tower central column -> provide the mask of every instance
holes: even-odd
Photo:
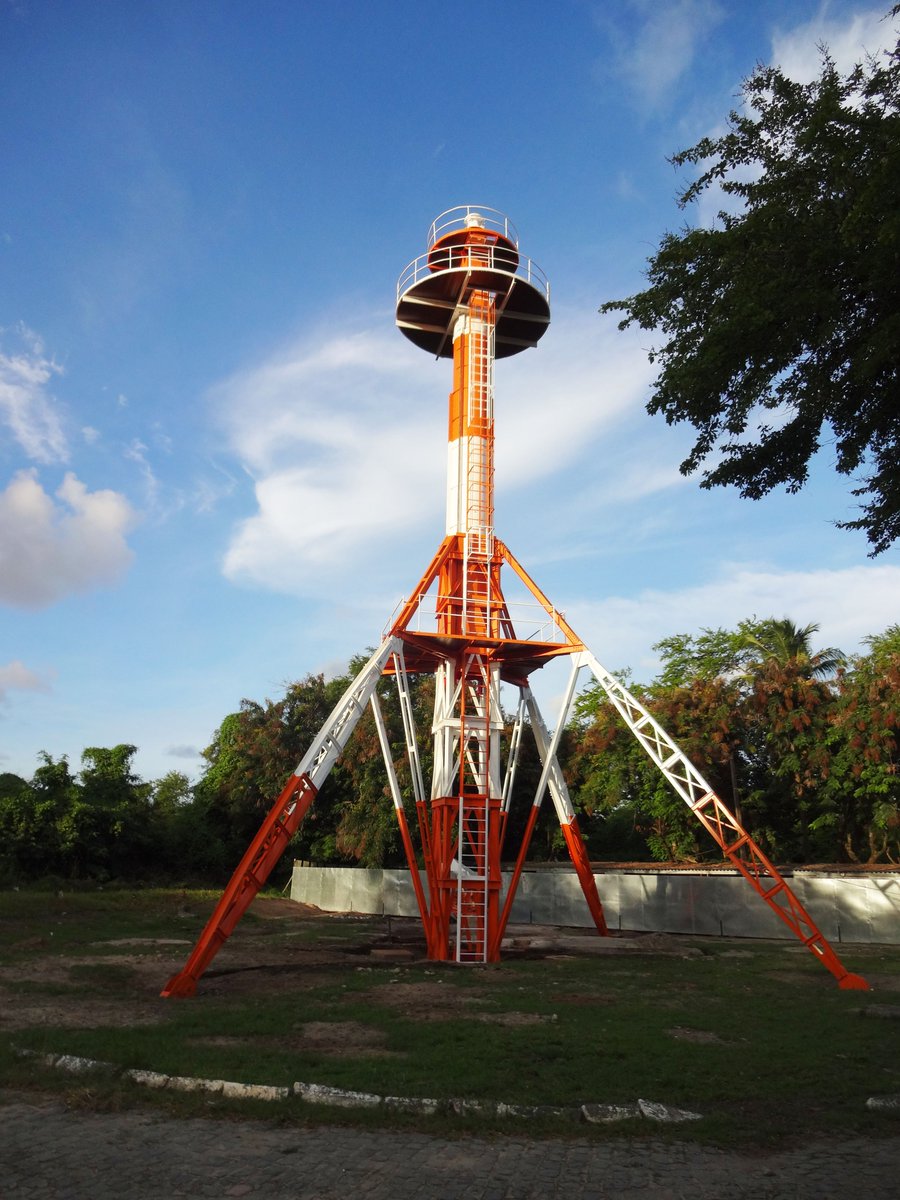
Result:
[[[502,820],[500,681],[504,639],[513,636],[500,584],[502,549],[494,536],[494,358],[515,353],[534,343],[550,319],[546,291],[535,285],[538,275],[530,261],[523,267],[514,233],[507,220],[491,210],[464,208],[445,213],[432,227],[427,254],[410,265],[398,301],[398,319],[413,341],[454,362],[448,409],[446,536],[449,546],[438,571],[436,642],[441,661],[435,672],[435,702],[432,728],[434,752],[426,857],[430,895],[427,933],[429,958],[474,962],[499,958]]]

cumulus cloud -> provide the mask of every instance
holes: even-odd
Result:
[[[47,388],[54,376],[62,374],[62,368],[47,354],[39,337],[25,325],[21,324],[12,330],[0,329],[0,334],[17,343],[17,349],[10,353],[0,352],[0,422],[7,427],[28,458],[41,463],[63,462],[68,460],[68,448],[58,405]]]
[[[593,446],[599,450],[603,437],[642,409],[654,373],[641,342],[647,335],[634,329],[620,334],[612,321],[600,319],[593,304],[585,304],[577,309],[556,305],[553,321],[536,354],[528,352],[498,365],[496,385],[497,463],[497,489],[526,485],[564,469]],[[612,472],[631,470],[627,452],[613,462],[603,457],[597,465]]]
[[[6,701],[7,693],[14,690],[23,691],[50,692],[51,687],[47,678],[25,666],[20,660],[14,660],[4,665],[0,665],[0,702]]]
[[[399,539],[416,530],[434,529],[435,544],[443,532],[446,458],[446,396],[450,381],[450,365],[409,349],[393,329],[295,344],[271,359],[220,384],[210,397],[224,424],[231,447],[254,481],[256,511],[236,527],[223,566],[227,577],[303,594],[329,588],[336,573],[357,573],[362,563],[393,552]],[[592,304],[575,311],[560,306],[537,355],[529,351],[498,366],[495,415],[498,430],[496,474],[497,493],[524,487],[562,470],[585,452],[586,446],[640,408],[651,370],[636,339],[602,322]],[[611,474],[632,469],[627,452],[610,467]]]
[[[303,592],[316,587],[308,572],[334,571],[371,539],[379,540],[387,529],[404,530],[421,520],[424,511],[437,515],[443,498],[433,481],[443,465],[444,406],[436,373],[425,384],[428,360],[408,352],[397,335],[367,333],[297,344],[216,387],[211,398],[224,423],[230,446],[254,481],[257,511],[239,525],[225,556],[226,576]]]
[[[70,471],[55,494],[58,503],[44,491],[34,469],[19,471],[0,495],[0,602],[27,609],[41,609],[67,596],[115,583],[134,557],[124,537],[134,522],[134,512],[122,495],[110,490],[91,491]]]
[[[662,638],[680,632],[696,633],[705,628],[733,628],[744,618],[788,617],[800,625],[819,623],[816,646],[837,646],[849,654],[862,651],[862,638],[880,633],[896,620],[897,598],[900,593],[900,566],[863,565],[845,568],[799,571],[734,563],[725,565],[715,578],[694,585],[670,590],[646,589],[633,597],[611,596],[598,602],[584,599],[570,604],[567,612],[574,628],[610,670],[630,666],[638,679],[650,679],[659,665],[650,647]]]

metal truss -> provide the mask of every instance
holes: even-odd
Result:
[[[869,990],[863,978],[848,971],[783,877],[700,773],[641,703],[586,650],[575,656],[575,670],[587,666],[643,749],[747,882],[804,945],[834,976],[842,989]]]

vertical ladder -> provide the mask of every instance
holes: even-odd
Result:
[[[490,807],[486,796],[469,795],[459,797],[458,820],[459,838],[457,852],[458,871],[456,913],[456,937],[455,958],[458,963],[487,962],[489,937],[488,920],[489,886],[489,867],[488,856]]]
[[[493,409],[494,301],[490,293],[476,292],[471,298],[469,308],[469,327],[466,378],[467,402],[466,423],[467,431],[465,529],[463,576],[463,628],[487,629],[490,625],[490,607],[489,564],[493,551]]]
[[[490,947],[491,817],[489,753],[490,749],[490,689],[488,672],[480,661],[473,657],[462,667],[465,673],[460,692],[458,785],[456,843],[456,938],[454,958],[462,964],[488,961]]]

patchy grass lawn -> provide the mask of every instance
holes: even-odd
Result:
[[[633,1103],[639,1097],[702,1112],[706,1120],[672,1130],[671,1136],[774,1144],[810,1136],[897,1133],[898,1120],[865,1109],[868,1095],[900,1093],[900,1022],[888,1016],[892,1005],[900,1012],[900,947],[842,947],[848,967],[868,977],[874,992],[843,992],[803,948],[792,943],[639,936],[619,952],[594,955],[567,940],[563,951],[512,955],[501,964],[468,969],[426,962],[415,922],[321,914],[275,897],[259,896],[191,1000],[162,1000],[158,992],[187,956],[215,900],[211,893],[146,890],[59,894],[24,892],[0,894],[0,1083],[64,1091],[96,1104],[147,1102],[148,1096],[116,1078],[77,1081],[15,1056],[16,1049],[73,1054],[159,1072],[284,1086],[299,1080],[382,1094],[489,1099],[525,1104]],[[229,1111],[229,1102],[200,1096],[154,1098],[187,1112]],[[283,1119],[310,1119],[310,1107],[291,1100],[278,1108]],[[631,1126],[606,1129],[577,1126],[579,1135],[608,1136],[636,1130]],[[340,1120],[372,1121],[372,1114],[343,1113]]]

